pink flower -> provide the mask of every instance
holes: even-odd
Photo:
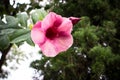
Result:
[[[45,56],[49,57],[53,57],[60,53],[61,52],[65,51],[72,46],[73,42],[73,38],[71,34],[72,29],[73,25],[73,23],[76,23],[81,19],[72,17],[70,18],[66,18],[56,14],[57,13],[51,12],[44,18],[44,20],[42,21],[38,21],[34,26],[31,31],[31,37],[34,43],[37,44],[38,44],[42,51]]]

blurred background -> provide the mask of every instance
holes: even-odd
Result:
[[[120,80],[120,37],[119,39],[120,33],[120,5],[119,7],[120,0],[0,0],[0,80]],[[81,19],[78,24],[74,26],[72,34],[74,38],[74,43],[70,49],[60,54],[53,58],[45,57],[37,46],[32,43],[30,36],[30,30],[33,24],[34,25],[38,20],[42,20],[47,14],[47,13],[51,11],[53,11],[63,16],[68,17],[72,16],[81,18]]]

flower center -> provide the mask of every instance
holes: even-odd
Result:
[[[57,30],[54,28],[48,28],[46,32],[46,37],[50,39],[51,39],[55,38],[57,34]]]

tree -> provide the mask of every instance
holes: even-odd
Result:
[[[119,20],[120,14],[120,8],[118,3],[120,2],[119,0],[113,0],[115,1],[109,0],[60,0],[55,0],[51,1],[51,4],[46,6],[46,10],[50,8],[50,10],[67,17],[74,16],[81,17],[81,21],[76,25],[75,26],[73,30],[74,42],[73,46],[67,51],[62,53],[59,55],[53,58],[49,58],[44,56],[39,60],[34,61],[31,65],[32,67],[42,72],[38,74],[44,76],[43,80],[119,80],[120,78],[119,76],[120,72],[120,46],[120,37],[119,39],[120,33],[119,34],[120,27],[119,29],[120,23],[120,18]]]

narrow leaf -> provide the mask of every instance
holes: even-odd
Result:
[[[26,12],[22,12],[24,13],[18,13],[17,16],[18,19],[20,24],[21,24],[21,26],[27,27],[27,24],[28,16]]]
[[[31,17],[33,21],[34,25],[37,21],[42,20],[43,20],[43,19],[47,14],[47,12],[43,9],[35,9],[37,10],[32,10],[31,13]]]
[[[20,42],[25,41],[30,37],[30,30],[24,29],[20,29],[18,30],[17,30],[13,33],[15,34],[10,35],[10,42],[12,43],[16,43]]]
[[[18,27],[18,19],[12,16],[6,16],[7,26],[10,27]]]
[[[9,46],[10,42],[9,44],[9,39],[7,35],[0,35],[0,50],[3,50],[5,49]]]

